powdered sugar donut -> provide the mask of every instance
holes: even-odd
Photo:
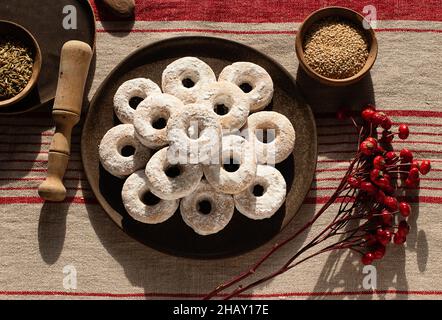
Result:
[[[219,120],[223,129],[230,130],[240,129],[245,123],[249,114],[249,104],[246,95],[240,88],[229,82],[223,81],[208,84],[203,87],[199,96],[198,97],[198,102],[207,103],[219,116]]]
[[[152,94],[139,104],[139,105],[135,112],[133,122],[136,132],[137,138],[145,145],[151,148],[157,148],[162,147],[168,144],[167,137],[167,123],[170,117],[184,107],[184,104],[177,98],[168,94]]]
[[[195,191],[190,195],[181,200],[180,211],[184,222],[196,232],[201,235],[208,235],[216,233],[222,230],[230,221],[234,212],[234,204],[232,196],[230,195],[220,193],[213,189],[207,181],[202,180]]]
[[[247,132],[250,141],[254,146],[257,158],[257,162],[261,164],[273,164],[281,162],[287,158],[292,153],[295,142],[295,131],[289,119],[282,114],[272,111],[263,111],[252,114],[248,117],[247,126]]]
[[[113,100],[115,113],[120,121],[125,124],[132,124],[135,110],[130,106],[130,102],[132,98],[140,98],[144,100],[145,98],[154,93],[161,93],[159,86],[152,81],[148,79],[142,78],[136,78],[125,82],[119,87],[115,95]]]
[[[226,81],[231,82],[243,88],[247,86],[250,91],[245,91],[250,103],[250,111],[253,112],[264,109],[272,100],[274,88],[273,87],[273,82],[270,76],[265,69],[258,65],[248,62],[236,62],[224,68],[219,76],[219,81]]]
[[[193,57],[183,57],[169,64],[163,72],[162,77],[162,86],[163,92],[171,94],[175,96],[184,102],[184,104],[188,104],[196,102],[198,96],[201,91],[201,89],[206,83],[216,82],[216,77],[209,65],[197,58]]]
[[[135,137],[135,131],[133,125],[129,124],[122,124],[110,129],[101,140],[99,148],[99,154],[100,160],[103,166],[108,172],[117,177],[123,178],[144,167],[148,161],[151,155],[150,150],[139,142]]]
[[[167,137],[170,144],[169,153],[169,160],[175,163],[190,163],[194,164],[199,163],[212,163],[212,159],[218,159],[221,140],[221,126],[218,120],[218,116],[205,105],[199,104],[189,104],[182,111],[173,115],[169,120],[167,128]]]
[[[149,189],[147,185],[147,178],[143,170],[139,170],[130,175],[125,182],[122,189],[122,199],[126,210],[132,218],[143,223],[154,224],[162,223],[171,217],[177,209],[179,205],[179,200],[169,200],[153,199],[152,203],[146,203],[143,199],[147,195],[149,195]]]
[[[229,135],[227,136],[223,136],[222,141],[221,164],[214,164],[206,166],[203,169],[206,179],[217,191],[229,194],[238,194],[252,184],[255,178],[257,167],[255,153],[253,149],[252,144],[242,137],[237,135]]]
[[[239,212],[251,219],[259,220],[271,217],[281,206],[284,203],[286,195],[286,183],[281,173],[275,167],[264,165],[258,165],[255,181],[253,184],[242,192],[234,196],[235,205]]]
[[[200,165],[179,164],[178,165],[170,163],[167,158],[167,153],[168,146],[155,153],[146,165],[145,172],[147,178],[146,182],[148,187],[152,193],[162,199],[171,200],[181,198],[190,194],[196,189],[202,177],[203,173],[202,169]]]

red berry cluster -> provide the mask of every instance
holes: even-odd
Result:
[[[330,197],[313,216],[310,220],[293,233],[273,246],[247,270],[219,285],[204,298],[208,299],[256,274],[258,269],[278,251],[289,244],[314,225],[317,220],[327,212],[329,223],[314,236],[294,252],[281,267],[247,284],[242,283],[233,292],[226,296],[226,300],[234,297],[273,278],[322,253],[349,249],[361,255],[363,264],[371,264],[375,260],[384,258],[387,246],[392,242],[398,246],[404,243],[410,230],[407,220],[411,213],[411,207],[409,203],[398,197],[405,190],[419,187],[419,176],[427,174],[431,168],[430,161],[425,160],[421,162],[414,160],[412,152],[404,147],[399,154],[394,152],[392,144],[395,136],[403,140],[407,139],[410,133],[407,125],[401,124],[394,130],[392,121],[385,113],[377,111],[374,106],[368,106],[362,111],[363,125],[359,125],[352,116],[350,110],[342,110],[337,113],[337,118],[341,120],[350,118],[359,135],[358,148],[338,186]],[[339,208],[335,214],[328,212],[333,204],[338,204]]]
[[[394,244],[400,245],[404,243],[410,228],[406,220],[412,211],[409,203],[397,199],[396,194],[399,189],[408,188],[419,188],[419,174],[425,175],[430,171],[431,167],[430,161],[426,160],[419,162],[413,159],[413,153],[406,148],[402,149],[398,156],[392,149],[393,140],[396,135],[403,140],[407,139],[410,133],[407,125],[401,124],[395,132],[391,131],[393,125],[391,120],[385,113],[377,111],[373,106],[368,106],[361,112],[364,123],[363,129],[367,132],[368,137],[360,143],[357,157],[361,157],[363,165],[348,176],[347,181],[349,187],[358,190],[366,204],[370,203],[370,209],[367,215],[367,222],[364,226],[364,241],[361,246],[365,248],[362,258],[362,264],[370,264],[376,259],[381,259],[385,253],[386,246],[393,240]],[[382,131],[379,138],[375,136],[379,127]]]

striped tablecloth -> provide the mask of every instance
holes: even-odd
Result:
[[[298,217],[275,240],[281,240],[305,223],[334,190],[354,151],[356,137],[350,125],[336,121],[331,113],[339,106],[359,106],[372,100],[397,122],[410,124],[412,135],[407,143],[419,158],[430,158],[434,166],[431,174],[422,179],[422,187],[413,204],[413,215],[410,219],[411,233],[405,246],[389,247],[385,259],[377,265],[377,290],[373,292],[364,289],[362,282],[364,276],[358,258],[347,252],[331,254],[316,258],[246,294],[244,298],[350,298],[382,299],[387,298],[442,298],[442,271],[441,267],[442,219],[441,157],[442,149],[442,4],[440,0],[416,1],[395,0],[349,1],[304,1],[138,0],[135,23],[111,21],[108,15],[97,12],[97,57],[95,74],[89,97],[117,63],[136,48],[164,38],[191,35],[209,35],[231,39],[254,47],[273,57],[296,76],[316,115],[319,139],[319,154],[317,172],[311,189]],[[115,226],[96,202],[84,174],[80,157],[80,126],[75,129],[73,135],[73,153],[65,179],[69,198],[62,204],[43,203],[37,194],[37,187],[45,175],[48,149],[54,129],[49,110],[41,109],[21,116],[0,117],[0,298],[197,298],[222,281],[238,273],[264,253],[272,243],[236,258],[211,261],[198,261],[173,257],[160,253],[134,241]],[[362,12],[365,5],[373,5],[377,11],[377,35],[379,43],[379,55],[370,77],[350,90],[320,88],[298,72],[298,64],[294,50],[294,41],[300,22],[312,11],[326,5],[343,5]],[[326,220],[319,220],[317,225],[277,255],[264,268],[265,272],[277,266],[321,227]],[[77,276],[76,289],[66,283],[66,277],[73,274],[74,268]]]

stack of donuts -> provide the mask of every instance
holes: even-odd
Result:
[[[115,176],[126,180],[122,189],[122,200],[129,215],[136,220],[148,224],[162,223],[174,215],[178,208],[184,222],[200,235],[209,235],[219,232],[229,223],[236,207],[239,212],[251,219],[263,219],[271,217],[286,200],[286,181],[274,165],[284,160],[292,153],[295,142],[295,131],[290,121],[283,115],[273,111],[261,111],[271,102],[273,95],[273,83],[271,77],[261,66],[248,62],[236,62],[224,68],[217,79],[209,65],[194,57],[184,57],[169,64],[163,72],[161,88],[151,80],[143,78],[128,80],[119,87],[114,97],[114,111],[121,123],[107,131],[99,146],[100,161],[105,170]],[[136,108],[130,106],[135,98],[140,101]]]

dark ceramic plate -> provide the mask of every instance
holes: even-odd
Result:
[[[58,73],[61,48],[66,41],[73,40],[78,40],[86,42],[94,49],[95,43],[95,20],[92,8],[87,0],[0,0],[0,20],[5,20],[17,23],[29,30],[36,39],[40,47],[42,55],[42,61],[41,72],[37,84],[27,97],[12,105],[0,109],[0,115],[7,115],[23,113],[34,109],[44,104],[52,102],[54,98],[58,79]],[[63,19],[67,15],[63,14],[63,9],[69,5],[75,7],[77,22],[77,28],[66,30],[63,26]]]
[[[265,243],[278,233],[294,217],[302,203],[310,187],[316,166],[317,154],[316,128],[313,114],[301,97],[294,80],[286,70],[272,59],[252,48],[232,41],[209,37],[178,37],[154,43],[136,51],[119,64],[110,74],[97,91],[91,103],[83,130],[82,141],[82,158],[87,177],[98,200],[112,220],[128,234],[141,242],[158,250],[176,255],[198,258],[214,258],[235,255],[255,248]],[[147,77],[160,84],[162,72],[169,63],[182,56],[195,56],[209,64],[217,76],[224,67],[236,61],[249,61],[260,65],[268,71],[274,82],[275,89],[273,101],[267,108],[284,114],[292,121],[297,135],[294,154],[276,167],[284,174],[288,188],[287,201],[273,217],[261,221],[251,220],[236,211],[231,221],[225,229],[216,234],[208,236],[199,236],[184,223],[179,212],[162,224],[154,225],[142,224],[132,219],[125,210],[121,198],[121,191],[124,181],[112,176],[101,167],[98,154],[98,146],[102,137],[112,127],[118,124],[113,112],[113,97],[117,89],[124,81],[138,77]]]

